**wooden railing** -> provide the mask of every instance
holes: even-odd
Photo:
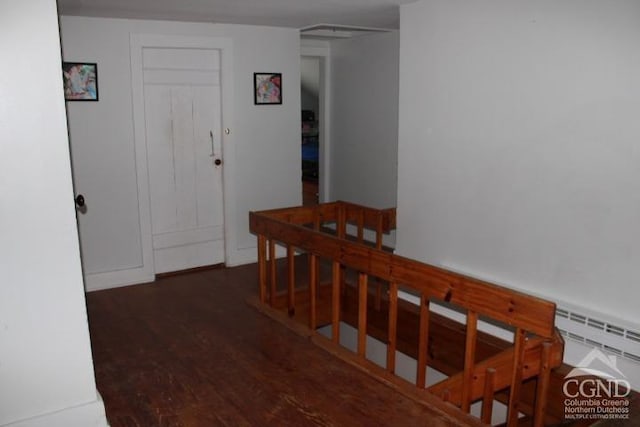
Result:
[[[395,209],[378,210],[344,202],[336,202],[310,207],[299,207],[250,213],[250,229],[258,238],[259,296],[261,303],[284,309],[290,317],[299,317],[302,311],[311,332],[326,324],[331,324],[331,340],[338,346],[340,341],[340,323],[347,317],[343,304],[350,288],[357,299],[357,338],[356,355],[365,361],[370,309],[386,311],[388,323],[383,335],[387,345],[386,370],[395,374],[399,335],[398,326],[399,312],[406,303],[397,297],[402,290],[418,297],[418,345],[414,355],[417,360],[416,387],[428,391],[468,413],[472,403],[482,401],[481,421],[490,424],[494,399],[501,395],[507,406],[506,425],[518,425],[518,417],[524,414],[537,426],[544,426],[550,370],[562,363],[563,343],[554,325],[555,305],[548,301],[393,254],[383,247],[383,236],[395,228]],[[430,310],[431,305],[440,303],[462,312],[467,321],[461,326],[463,333],[463,360],[460,372],[451,372],[447,379],[427,387],[427,367],[440,363],[430,352],[430,339],[438,334],[434,329],[442,324],[441,318]],[[478,329],[479,320],[502,324],[512,332],[513,339],[488,357],[482,347],[487,334]],[[533,405],[523,405],[520,392],[524,381],[535,377],[537,383]],[[278,284],[277,245],[286,248],[285,272],[286,283]],[[308,264],[304,268],[307,282],[300,286],[296,272],[296,253],[308,256]],[[321,268],[330,271],[327,282],[322,279]]]

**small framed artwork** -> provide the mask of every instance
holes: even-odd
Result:
[[[282,73],[254,73],[254,103],[257,105],[267,105],[282,104]]]
[[[65,100],[72,101],[98,101],[98,72],[96,63],[63,62],[63,76]]]

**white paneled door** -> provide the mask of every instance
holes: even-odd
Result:
[[[168,272],[224,262],[224,220],[222,175],[220,53],[217,49],[143,48],[143,69],[146,143],[155,273]]]

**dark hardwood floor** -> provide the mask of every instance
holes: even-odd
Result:
[[[256,293],[256,265],[231,268],[222,268],[162,278],[154,283],[96,292],[87,294],[88,313],[98,390],[104,399],[108,419],[112,427],[129,426],[377,426],[459,425],[454,420],[436,408],[424,406],[400,394],[319,348],[246,304],[244,299]]]

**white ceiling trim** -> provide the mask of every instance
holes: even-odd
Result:
[[[399,25],[399,6],[416,0],[58,0],[58,8],[61,15],[138,19],[167,20],[273,26],[295,28],[305,28],[329,21],[334,26],[348,26],[397,29]]]
[[[319,39],[342,39],[349,38],[376,33],[387,32],[392,31],[392,29],[343,25],[323,24],[319,24],[303,28],[300,31],[302,38]]]

